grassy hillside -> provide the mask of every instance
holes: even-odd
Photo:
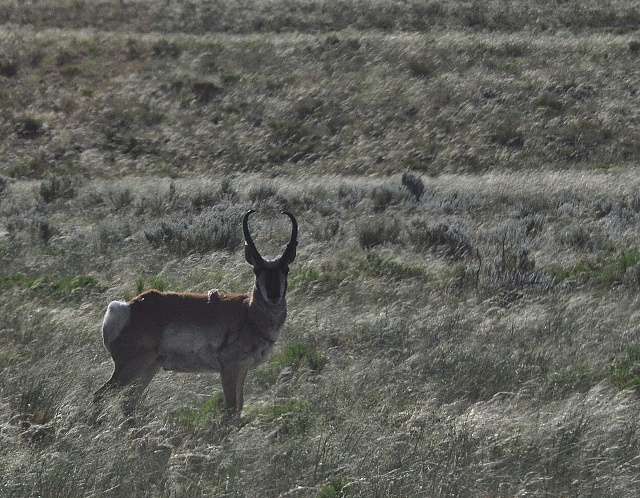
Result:
[[[637,305],[640,286],[640,218],[639,117],[640,7],[630,2],[396,2],[392,1],[58,2],[0,2],[0,492],[1,496],[296,496],[303,497],[380,496],[635,496],[640,485],[640,346]],[[242,422],[230,426],[222,415],[219,377],[160,372],[142,400],[137,427],[127,426],[116,399],[97,411],[91,394],[110,377],[112,365],[98,332],[107,303],[149,289],[248,292],[254,275],[243,258],[240,216],[253,206],[256,245],[265,256],[277,256],[288,240],[290,225],[280,210],[294,211],[300,223],[298,257],[289,276],[289,316],[272,359],[248,376]]]

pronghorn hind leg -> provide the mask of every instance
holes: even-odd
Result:
[[[123,413],[129,418],[135,420],[135,410],[140,397],[160,368],[157,364],[153,363],[134,381],[133,381],[131,386],[127,391],[125,395],[125,400],[123,406]]]
[[[111,377],[94,395],[94,402],[100,401],[109,391],[122,388],[148,375],[150,370],[154,365],[157,355],[155,351],[149,350],[123,360],[114,358],[115,367]],[[146,387],[157,371],[157,367],[143,386]]]

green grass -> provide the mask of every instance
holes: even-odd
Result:
[[[194,429],[208,425],[215,421],[222,421],[226,416],[226,411],[224,407],[224,399],[221,391],[210,397],[197,408],[184,408],[173,410],[169,416],[169,421],[187,429]]]
[[[581,284],[588,283],[597,286],[610,286],[623,283],[628,270],[635,267],[640,261],[640,252],[635,249],[628,251],[622,251],[616,255],[608,254],[602,255],[590,260],[583,260],[565,268],[552,267],[550,271],[551,275],[559,281],[564,281]],[[637,279],[634,283],[638,283]]]
[[[0,291],[4,292],[13,289],[26,289],[35,296],[44,298],[48,297],[58,299],[71,299],[73,300],[82,299],[94,293],[101,293],[105,288],[95,277],[88,275],[73,275],[58,279],[52,278],[48,275],[34,276],[28,276],[22,273],[17,273],[12,275],[0,275]]]
[[[609,367],[609,371],[612,381],[618,389],[640,388],[640,348],[632,346],[627,349],[627,356],[620,359],[614,358],[612,359]]]
[[[283,372],[294,373],[300,370],[309,370],[317,373],[322,370],[326,363],[327,359],[325,354],[303,342],[288,342],[279,350],[273,353],[269,359],[266,366],[261,369],[261,378],[268,383],[274,383]]]

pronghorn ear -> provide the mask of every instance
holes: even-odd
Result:
[[[298,242],[297,239],[298,225],[294,215],[288,212],[282,212],[281,214],[287,215],[290,219],[292,223],[292,231],[291,238],[283,254],[280,258],[280,261],[288,265],[292,263],[295,259],[296,255],[296,250]]]
[[[256,269],[260,269],[263,265],[262,264],[262,257],[247,244],[245,242],[245,258],[248,263]]]

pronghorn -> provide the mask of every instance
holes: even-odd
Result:
[[[128,302],[114,301],[109,304],[102,325],[104,345],[111,355],[115,364],[112,376],[94,395],[97,402],[109,390],[131,385],[126,395],[124,409],[127,416],[133,416],[138,399],[159,369],[183,372],[220,372],[225,406],[229,417],[239,416],[243,406],[243,388],[247,371],[265,361],[272,350],[286,316],[286,291],[289,266],[295,259],[297,242],[297,221],[290,212],[282,212],[290,218],[292,225],[291,237],[282,256],[274,260],[265,260],[258,252],[249,232],[248,219],[254,211],[250,210],[243,217],[242,224],[245,243],[245,259],[254,269],[254,285],[251,294],[223,294],[214,289],[206,294],[162,292],[153,290],[142,293]]]

